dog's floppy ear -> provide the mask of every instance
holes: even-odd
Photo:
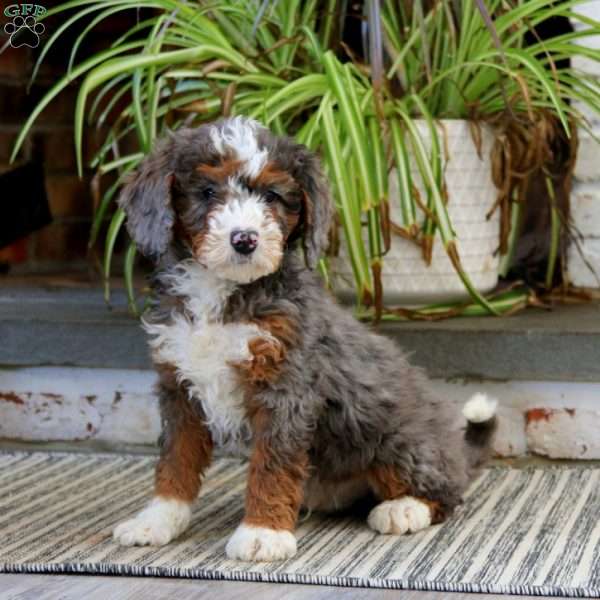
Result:
[[[175,214],[172,205],[171,190],[175,176],[170,166],[170,150],[171,140],[163,140],[149,156],[145,158],[136,170],[127,176],[118,201],[119,206],[125,211],[127,218],[127,229],[140,252],[156,262],[166,251],[172,239]]]
[[[319,160],[316,155],[303,146],[297,145],[294,159],[295,165],[295,177],[301,186],[303,193],[303,208],[302,237],[306,263],[309,268],[313,269],[317,266],[319,259],[328,245],[329,234],[333,212],[333,207],[328,186],[323,175]]]

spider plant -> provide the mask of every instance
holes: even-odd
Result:
[[[425,269],[434,243],[442,243],[478,310],[499,315],[523,303],[525,295],[512,292],[500,301],[480,296],[462,266],[447,208],[444,184],[444,141],[434,121],[441,118],[472,119],[476,144],[477,123],[488,122],[497,130],[494,174],[499,189],[498,210],[502,210],[501,252],[509,255],[516,236],[510,232],[525,191],[522,174],[545,166],[553,134],[569,138],[574,126],[587,124],[570,100],[576,100],[600,112],[600,92],[591,79],[564,66],[564,59],[579,55],[598,61],[600,52],[582,44],[600,25],[576,11],[582,0],[434,0],[427,2],[399,0],[366,0],[362,18],[366,41],[350,49],[340,38],[344,23],[349,17],[335,0],[289,0],[285,2],[244,0],[222,2],[174,0],[71,0],[49,10],[46,17],[62,14],[62,23],[47,40],[37,62],[33,78],[48,51],[70,27],[78,30],[66,72],[35,108],[23,127],[14,149],[15,155],[38,116],[72,81],[80,81],[74,120],[78,170],[83,174],[82,149],[85,127],[111,125],[105,141],[88,166],[95,171],[94,188],[103,191],[95,211],[90,244],[96,243],[103,223],[108,219],[103,266],[105,281],[109,278],[115,242],[123,226],[124,213],[113,203],[121,180],[148,152],[157,136],[169,129],[206,122],[221,115],[244,114],[260,120],[278,133],[287,133],[321,154],[333,188],[335,202],[353,272],[358,302],[363,314],[397,316],[403,311],[387,311],[382,302],[381,267],[393,235],[402,235],[422,247]],[[124,11],[136,11],[138,23],[102,51],[80,61],[78,51],[85,38],[101,21]],[[535,37],[536,27],[552,17],[566,17],[592,27],[543,40]],[[390,226],[387,181],[394,169],[399,177],[402,222]],[[135,308],[133,285],[135,247],[130,245],[125,258],[125,276],[131,304]],[[431,144],[424,143],[415,120],[424,120],[431,133]],[[444,313],[436,306],[409,315]],[[415,178],[426,191],[426,198],[418,198]],[[527,32],[534,33],[534,43],[526,43]],[[408,167],[411,161],[418,167],[417,175]]]

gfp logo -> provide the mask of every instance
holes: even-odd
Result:
[[[12,47],[17,48],[24,46],[35,48],[39,45],[40,37],[43,33],[46,27],[41,23],[37,23],[37,18],[41,17],[47,12],[46,8],[40,5],[32,4],[14,4],[7,6],[4,10],[4,15],[13,19],[4,25],[4,31],[9,37],[9,42]]]

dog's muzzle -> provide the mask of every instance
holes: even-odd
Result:
[[[243,255],[249,255],[254,252],[258,244],[258,232],[254,230],[233,230],[230,237],[230,243],[236,252]]]

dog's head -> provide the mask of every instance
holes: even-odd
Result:
[[[126,211],[128,231],[142,253],[157,262],[176,240],[201,264],[219,277],[240,283],[248,283],[279,270],[285,252],[293,251],[301,240],[307,265],[314,269],[327,241],[331,215],[331,204],[318,159],[306,148],[285,137],[276,137],[256,122],[242,117],[235,117],[192,129],[183,129],[162,140],[127,181],[118,203]]]

